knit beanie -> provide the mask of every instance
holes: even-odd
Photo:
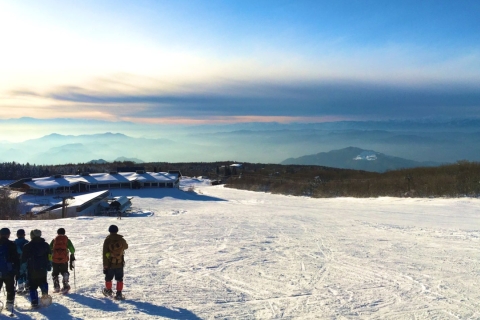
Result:
[[[57,230],[57,234],[60,235],[65,235],[65,229],[64,228],[60,228]]]
[[[10,235],[10,230],[7,228],[4,228],[0,229],[0,235],[2,236],[6,235]]]
[[[117,233],[119,229],[118,228],[116,225],[111,225],[108,230],[110,233]]]
[[[32,239],[36,237],[41,237],[42,233],[41,230],[35,229],[30,232],[30,236]]]

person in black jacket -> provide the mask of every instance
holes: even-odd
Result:
[[[41,236],[41,231],[37,229],[30,231],[31,241],[23,246],[22,263],[27,263],[27,270],[31,303],[33,308],[39,307],[38,306],[39,301],[37,288],[40,288],[42,293],[42,301],[49,301],[51,304],[51,298],[48,294],[47,272],[52,270],[52,258],[50,246]]]
[[[13,309],[14,302],[15,296],[15,277],[19,272],[19,258],[17,252],[16,246],[14,242],[9,240],[10,232],[9,228],[2,228],[0,231],[0,290],[4,283],[7,294],[6,309],[10,311]]]

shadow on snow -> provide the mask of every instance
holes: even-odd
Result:
[[[182,308],[171,309],[146,302],[142,302],[133,300],[125,300],[117,303],[109,298],[95,298],[75,293],[73,293],[68,295],[68,297],[77,302],[94,309],[98,309],[109,312],[117,312],[126,310],[121,305],[130,305],[135,307],[136,311],[148,315],[155,316],[159,316],[170,319],[187,320],[200,320],[201,318],[197,316],[192,312]],[[55,315],[61,318],[73,318],[68,312],[65,314],[63,309],[59,314],[55,309]],[[56,309],[56,303],[54,307],[53,304],[49,309],[53,307]],[[46,312],[45,316],[49,316]],[[64,309],[68,309],[62,306]]]
[[[227,201],[227,200],[219,198],[196,193],[197,192],[190,192],[184,191],[177,189],[166,189],[153,188],[149,189],[138,189],[134,190],[130,189],[121,189],[111,190],[113,196],[131,196],[141,198],[153,198],[157,199],[168,198],[172,198],[181,200],[202,201]]]
[[[30,310],[30,304],[28,301],[28,305],[22,306],[16,308],[14,313],[15,319],[35,319],[31,316],[22,312],[36,313],[35,314],[39,313],[49,319],[79,319],[70,314],[70,310],[66,307],[62,305],[57,303],[53,303],[48,308],[41,307],[36,310]]]
[[[146,302],[134,301],[123,301],[136,307],[138,311],[142,312],[149,315],[160,316],[170,319],[178,319],[193,320],[202,319],[191,312],[185,309],[181,308],[170,309],[165,307],[154,305],[150,303]]]

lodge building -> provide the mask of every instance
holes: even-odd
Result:
[[[99,173],[84,173],[77,175],[56,175],[48,177],[36,178],[27,178],[21,179],[9,185],[10,188],[20,189],[26,193],[43,196],[49,195],[91,192],[113,189],[126,188],[132,189],[147,188],[179,188],[180,180],[181,175],[179,171],[159,172],[147,172],[143,170],[138,170],[135,172],[121,172]]]

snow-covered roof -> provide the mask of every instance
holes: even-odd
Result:
[[[107,190],[101,191],[84,194],[82,195],[78,195],[74,196],[72,200],[70,200],[69,205],[70,207],[75,206],[80,206],[85,203],[105,193],[110,192]]]
[[[129,202],[131,200],[127,197],[125,196],[121,196],[119,197],[115,197],[115,199],[112,203],[112,204],[116,204],[114,205],[120,207],[122,206]]]
[[[90,184],[104,184],[125,183],[129,183],[136,180],[140,182],[154,183],[157,182],[175,182],[178,178],[178,174],[174,173],[158,172],[159,173],[149,172],[141,173],[127,172],[114,173],[116,174],[104,173],[93,173],[89,175],[65,175],[57,178],[54,176],[50,177],[34,178],[30,181],[25,182],[23,183],[34,189],[46,189],[62,187],[67,187],[75,185],[79,183]]]

